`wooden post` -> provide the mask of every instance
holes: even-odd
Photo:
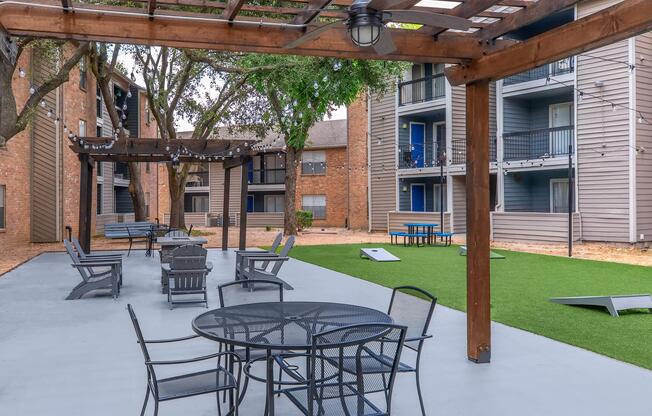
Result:
[[[467,352],[469,360],[479,363],[489,363],[491,354],[490,279],[490,245],[489,138],[489,83],[485,79],[466,85],[466,159],[467,240]]]
[[[231,168],[225,168],[224,175],[224,199],[223,204],[222,227],[222,251],[226,251],[228,248],[229,217],[230,180],[230,176]]]
[[[80,165],[80,190],[79,213],[78,239],[84,251],[90,252],[91,246],[91,233],[92,211],[93,181],[93,166],[88,154],[83,153],[79,155]]]
[[[239,244],[239,250],[245,250],[246,248],[247,210],[248,182],[248,159],[245,159],[241,170],[242,174],[241,179],[241,190],[240,221]]]

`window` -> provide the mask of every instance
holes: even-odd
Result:
[[[98,85],[96,89],[96,116],[98,119],[102,119],[103,115],[102,102],[102,94],[99,85]],[[102,136],[97,136],[100,137]]]
[[[209,208],[208,207],[209,199],[207,195],[194,195],[191,197],[192,205],[192,211],[190,212],[208,212]]]
[[[0,229],[5,229],[6,227],[6,209],[5,200],[6,186],[4,185],[0,185]]]
[[[302,198],[302,210],[313,212],[313,219],[326,219],[326,196],[322,195],[304,195]]]
[[[97,126],[96,129],[96,137],[103,137],[103,130],[101,126]]]
[[[96,205],[97,205],[96,209],[96,213],[98,214],[102,214],[103,194],[103,185],[101,184],[97,184],[97,188],[96,193],[97,193],[96,198]]]
[[[434,184],[434,212],[442,212],[441,196],[440,192],[442,191],[440,184]],[[445,183],[443,186],[443,211],[446,212],[447,208],[447,191]]]
[[[264,202],[264,212],[284,212],[284,195],[265,195]]]
[[[568,179],[550,179],[550,209],[552,213],[568,213],[568,202],[569,192]]]
[[[103,177],[103,165],[101,161],[97,161],[96,164],[96,168],[97,176],[99,177]]]
[[[302,156],[302,174],[307,175],[316,175],[325,174],[326,170],[326,156],[324,151],[305,151]]]
[[[151,170],[150,166],[150,162],[146,162],[145,169],[146,173],[150,173]]]
[[[85,57],[82,57],[79,62],[79,85],[80,89],[85,90],[86,90],[87,84],[87,76],[86,61]]]
[[[186,182],[186,187],[205,187],[209,186],[209,163],[200,163],[198,164],[194,164],[190,166]]]
[[[86,137],[87,135],[86,125],[86,121],[84,120],[79,120],[79,125],[78,136],[81,137]]]

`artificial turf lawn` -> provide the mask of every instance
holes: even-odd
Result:
[[[491,261],[491,301],[492,320],[535,333],[643,367],[652,369],[652,317],[645,311],[622,312],[619,318],[611,317],[605,308],[575,307],[550,303],[549,297],[652,293],[652,268],[647,267],[499,250],[494,250],[507,258]],[[413,285],[426,289],[436,296],[440,304],[459,310],[466,310],[466,258],[458,255],[458,247],[408,247],[372,244],[298,246],[290,254],[294,258],[389,287],[404,285]],[[360,247],[383,247],[400,258],[401,262],[383,263],[358,258]]]

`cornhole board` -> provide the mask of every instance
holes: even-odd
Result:
[[[490,259],[505,259],[506,257],[492,251],[490,253]],[[460,246],[459,251],[459,255],[462,256],[466,256],[467,254],[467,247],[465,246]]]
[[[598,306],[605,307],[613,317],[619,317],[618,311],[629,309],[648,309],[652,314],[652,296],[649,294],[636,294],[632,295],[597,296],[571,297],[559,297],[550,299],[552,302],[566,305],[587,306]]]
[[[367,258],[373,261],[384,262],[389,262],[400,261],[400,259],[382,248],[361,248],[360,251],[360,258]]]

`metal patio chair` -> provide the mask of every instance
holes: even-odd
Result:
[[[99,259],[86,261],[79,258],[78,254],[74,250],[71,244],[68,240],[64,240],[64,244],[72,262],[71,266],[77,269],[82,279],[82,281],[71,291],[65,300],[79,299],[89,292],[102,289],[110,289],[114,299],[118,298],[120,291],[121,279],[120,270],[121,272],[120,261]]]
[[[259,279],[254,279],[245,281],[234,281],[217,286],[218,290],[220,307],[225,307],[252,303],[267,302],[283,302],[283,284],[279,281]],[[266,353],[264,350],[254,350],[247,348],[240,348],[231,350],[244,362],[264,357]],[[243,387],[241,389],[241,395],[240,400],[242,400],[246,392],[248,385],[248,378],[245,378]],[[221,343],[218,350],[222,351],[224,347]]]
[[[221,407],[218,393],[232,391],[238,398],[242,366],[238,356],[229,352],[222,352],[194,358],[165,361],[152,360],[148,350],[148,344],[166,344],[180,342],[198,338],[198,334],[174,339],[148,340],[144,339],[139,323],[132,306],[128,303],[127,308],[143,354],[147,373],[147,389],[141,412],[141,416],[145,414],[150,393],[155,401],[154,416],[158,415],[159,402],[174,400],[183,398],[212,393],[216,394],[218,410],[221,415]],[[196,363],[216,358],[218,365],[211,365],[206,370],[189,373],[161,379],[157,378],[156,367],[170,367],[179,365]],[[238,370],[236,374],[219,365],[219,360],[226,356],[231,357],[233,363],[238,365]],[[238,401],[234,399],[228,414],[238,416]]]
[[[281,252],[277,255],[274,254],[246,257],[247,264],[241,271],[241,279],[256,279],[271,280],[281,282],[286,290],[293,290],[293,287],[277,276],[284,263],[289,260],[288,254],[294,246],[295,236],[290,236],[286,241]],[[264,268],[261,265],[269,265]]]
[[[168,283],[167,291],[169,304],[171,309],[177,304],[202,303],[208,308],[206,281],[207,274],[212,270],[206,262],[207,250],[202,247],[193,245],[186,245],[174,249],[171,254],[171,262],[162,266],[163,271]],[[185,297],[189,295],[201,295],[201,298],[195,298],[179,300],[175,300],[175,297],[181,296]]]
[[[398,370],[401,351],[405,340],[406,327],[394,324],[369,323],[347,326],[315,334],[312,338],[312,348],[308,354],[283,354],[275,357],[283,371],[290,375],[292,379],[278,384],[286,385],[277,391],[284,395],[306,416],[390,416],[392,395],[395,378]],[[253,362],[244,365],[244,372],[251,377],[250,368]],[[307,359],[307,367],[303,375],[301,367]],[[373,367],[378,371],[365,371]]]
[[[269,250],[236,250],[236,262],[235,279],[238,280],[241,278],[241,272],[247,265],[247,257],[260,256],[264,256],[275,255],[277,250],[281,243],[283,237],[283,233],[278,233],[275,238]],[[265,269],[268,267],[269,263],[268,261],[262,263],[259,267]]]

